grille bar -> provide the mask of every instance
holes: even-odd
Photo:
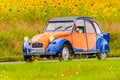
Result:
[[[32,43],[32,48],[42,48],[43,47],[43,43],[41,43],[35,42],[37,43]]]

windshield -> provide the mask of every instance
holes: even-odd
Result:
[[[49,22],[47,28],[46,26],[46,31],[68,31],[68,32],[72,31],[72,27],[74,23],[75,22]]]

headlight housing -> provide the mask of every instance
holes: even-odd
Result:
[[[29,37],[27,36],[25,36],[24,39],[25,42],[29,40]]]
[[[49,38],[51,43],[55,38],[54,36],[50,36]]]

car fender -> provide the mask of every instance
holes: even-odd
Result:
[[[24,55],[28,54],[26,53],[31,51],[30,45],[30,42],[29,41],[25,41],[22,45],[22,54]]]
[[[97,40],[97,46],[96,44],[97,48],[97,52],[100,53],[109,52],[110,51],[109,44],[106,40],[107,39],[105,39],[101,37],[100,36]]]
[[[50,43],[47,48],[46,51],[47,54],[56,54],[61,52],[63,44],[66,42],[68,42],[71,46],[71,44],[67,39],[63,38],[58,38],[60,39],[55,39],[54,41],[50,42]]]

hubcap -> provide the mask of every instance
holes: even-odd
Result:
[[[106,59],[107,54],[105,53],[101,53],[101,59]]]
[[[66,47],[64,47],[62,51],[62,56],[63,60],[68,60],[69,58],[69,49]]]

